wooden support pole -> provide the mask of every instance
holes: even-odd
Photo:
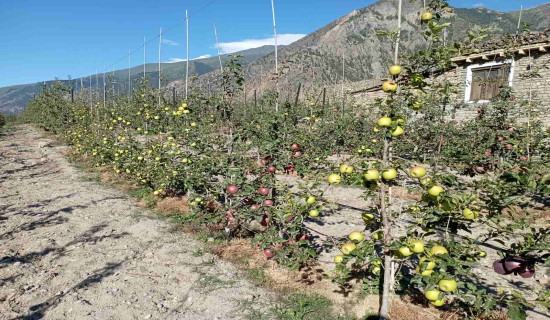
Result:
[[[299,100],[300,93],[302,84],[301,83],[300,81],[298,87],[295,100],[294,107],[297,108]]]

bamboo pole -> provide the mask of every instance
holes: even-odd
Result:
[[[516,35],[520,33],[519,32],[521,24],[521,20],[522,16],[523,7],[521,4],[520,11],[518,21],[518,23],[516,31]]]
[[[278,68],[278,52],[277,37],[277,33],[275,15],[274,4],[274,0],[271,0],[272,9],[273,23],[274,36],[275,52],[275,64],[276,84],[276,90],[277,96],[276,95],[275,107],[277,113],[278,111],[278,106],[279,92],[278,83],[279,79]]]
[[[143,78],[145,78],[146,74],[146,39],[144,36],[143,43]]]
[[[214,28],[216,43],[217,50],[218,54],[218,58],[220,66],[220,73],[223,78],[223,68],[221,59],[220,50],[218,39],[217,28],[216,30],[216,26],[214,23]]]
[[[187,101],[188,97],[188,85],[189,65],[189,24],[188,11],[186,9],[186,34],[187,52],[187,56],[186,71],[185,90],[185,98]]]
[[[159,36],[159,40],[158,67],[158,104],[160,107],[161,103],[161,54],[162,34],[162,26],[160,29]]]
[[[130,96],[132,91],[131,80],[131,53],[129,50],[128,55],[128,102],[130,102]]]

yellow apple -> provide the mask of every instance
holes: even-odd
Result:
[[[334,258],[334,262],[338,264],[338,263],[342,263],[344,259],[344,256],[342,255],[336,255]]]
[[[345,255],[349,255],[352,251],[356,249],[356,245],[355,244],[350,242],[351,243],[346,243],[342,246],[341,250]]]
[[[357,231],[352,231],[348,236],[348,237],[352,242],[356,242],[357,243],[363,241],[364,237],[364,236],[361,232]]]
[[[364,178],[368,181],[374,181],[379,179],[380,175],[378,170],[372,169],[370,169],[364,174]]]
[[[349,174],[353,173],[353,167],[347,164],[342,164],[341,166],[340,164],[339,170],[341,174]]]
[[[392,81],[385,81],[382,86],[383,91],[388,93],[392,93],[396,92],[398,86],[397,83],[396,83]]]
[[[394,129],[390,130],[391,134],[393,137],[397,137],[400,136],[404,134],[404,131],[402,127],[398,126]]]
[[[328,178],[328,182],[331,184],[335,184],[335,185],[340,183],[341,181],[341,177],[337,174],[330,174]]]
[[[421,240],[412,240],[410,244],[411,248],[414,253],[420,253],[424,252],[424,245],[425,245],[423,241]]]
[[[385,116],[380,118],[379,117],[377,124],[382,127],[388,127],[390,126],[392,121],[391,118]]]
[[[448,252],[446,248],[442,246],[438,245],[434,245],[429,251],[430,254],[433,255],[439,255],[448,254]]]
[[[421,17],[421,20],[425,22],[426,22],[430,21],[433,17],[432,13],[428,12],[424,12]]]
[[[413,166],[410,171],[410,175],[414,178],[420,178],[424,177],[427,173],[426,169],[424,167],[420,166]]]
[[[389,72],[390,74],[396,76],[394,75],[399,75],[402,71],[402,67],[398,65],[393,65],[389,67]]]
[[[428,193],[431,195],[436,197],[440,195],[439,194],[443,192],[444,190],[441,186],[435,185],[428,189]]]
[[[429,290],[425,291],[425,296],[428,300],[433,301],[437,300],[439,299],[440,291],[436,289],[431,289],[433,290]]]
[[[407,257],[413,254],[413,252],[407,247],[402,247],[398,249],[399,254],[404,257]]]
[[[382,176],[385,180],[391,180],[396,178],[397,176],[397,171],[393,168],[388,168],[383,171]]]
[[[457,288],[457,282],[453,279],[448,280],[444,279],[443,279],[439,281],[438,285],[441,290],[441,291],[448,292],[452,292],[456,290]]]

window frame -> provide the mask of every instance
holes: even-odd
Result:
[[[481,68],[487,68],[497,66],[502,66],[508,64],[510,65],[509,73],[508,78],[508,85],[511,87],[513,83],[514,72],[515,68],[515,59],[508,59],[503,61],[494,61],[469,65],[466,69],[466,82],[465,89],[464,102],[470,104],[481,103],[485,103],[490,101],[488,100],[482,100],[472,101],[470,100],[472,87],[471,87],[473,75],[473,70]]]

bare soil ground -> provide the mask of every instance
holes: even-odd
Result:
[[[73,167],[63,156],[68,148],[56,145],[35,128],[24,126],[0,138],[0,319],[244,319],[251,305],[270,305],[275,296],[249,282],[234,266],[210,254],[203,253],[200,244],[181,232],[173,232],[170,224],[155,218],[153,213],[139,208],[134,201],[121,192],[97,183],[85,181],[83,173]]]

